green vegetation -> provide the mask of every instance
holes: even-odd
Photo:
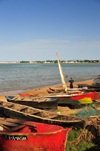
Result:
[[[48,62],[52,63],[54,61],[50,60],[46,60],[46,62]]]
[[[60,108],[54,111],[57,113],[57,112],[61,112],[64,111]]]
[[[28,61],[22,61],[19,63],[31,63]]]
[[[83,129],[73,129],[69,132],[66,146],[66,151],[95,151],[93,150],[98,151],[100,150],[100,146],[99,145],[94,143],[90,138],[89,135],[90,137],[91,133],[90,131],[87,132],[86,137],[87,138],[80,139],[76,139],[79,138],[80,134],[82,133]]]
[[[56,60],[46,60],[47,63],[58,63],[58,61]]]
[[[76,116],[76,114],[75,113],[71,113],[70,116]]]
[[[66,60],[60,60],[60,63],[100,63],[100,60],[91,60],[85,59],[87,60],[70,60],[64,61]],[[33,61],[33,63],[58,63],[58,61],[56,60],[48,60],[44,61]],[[22,61],[19,63],[30,63],[30,61]]]
[[[44,63],[46,61],[34,61],[37,63]]]

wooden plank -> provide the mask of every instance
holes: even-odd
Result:
[[[23,122],[16,120],[13,121],[13,119],[5,119],[5,120],[6,121],[0,120],[0,124],[8,126],[18,126],[18,124],[23,124],[28,126],[37,127],[37,126],[38,125],[29,123],[22,121]]]
[[[0,124],[8,126],[18,126],[18,124],[13,123],[5,121],[1,121],[0,119]]]
[[[4,132],[12,132],[22,128],[26,126],[23,124],[21,125],[19,125],[15,127],[9,129]]]
[[[14,126],[17,126],[18,124],[23,124],[29,126],[37,127],[37,125],[36,124],[31,124],[32,123],[24,122],[25,121],[15,120],[13,121],[13,119],[5,119],[5,121],[10,123],[13,124],[14,123],[15,125]],[[0,120],[0,121],[2,121]],[[16,123],[16,124],[15,124]]]
[[[8,127],[0,123],[0,130],[1,132],[1,128],[3,132],[3,128],[8,129],[10,129]]]

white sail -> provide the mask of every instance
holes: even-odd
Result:
[[[59,69],[61,78],[63,85],[63,86],[65,89],[66,92],[67,90],[67,86],[65,81],[65,77],[64,77],[62,69],[58,56],[57,52],[56,54],[57,56]]]

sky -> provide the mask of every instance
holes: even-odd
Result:
[[[40,61],[53,60],[57,60],[56,53],[57,52],[60,60],[83,60],[87,59],[91,60],[95,59],[96,60],[100,60],[100,0],[0,0],[0,61]]]

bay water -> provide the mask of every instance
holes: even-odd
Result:
[[[57,63],[40,63],[28,64],[22,63],[24,64],[18,63],[20,64],[0,64],[0,95],[8,93],[17,93],[30,90],[33,89],[37,89],[39,88],[62,84],[60,75],[58,65]],[[65,78],[66,83],[68,83],[69,79],[72,77],[75,82],[80,81],[86,80],[93,79],[95,76],[100,75],[100,63],[61,63],[62,68]]]

